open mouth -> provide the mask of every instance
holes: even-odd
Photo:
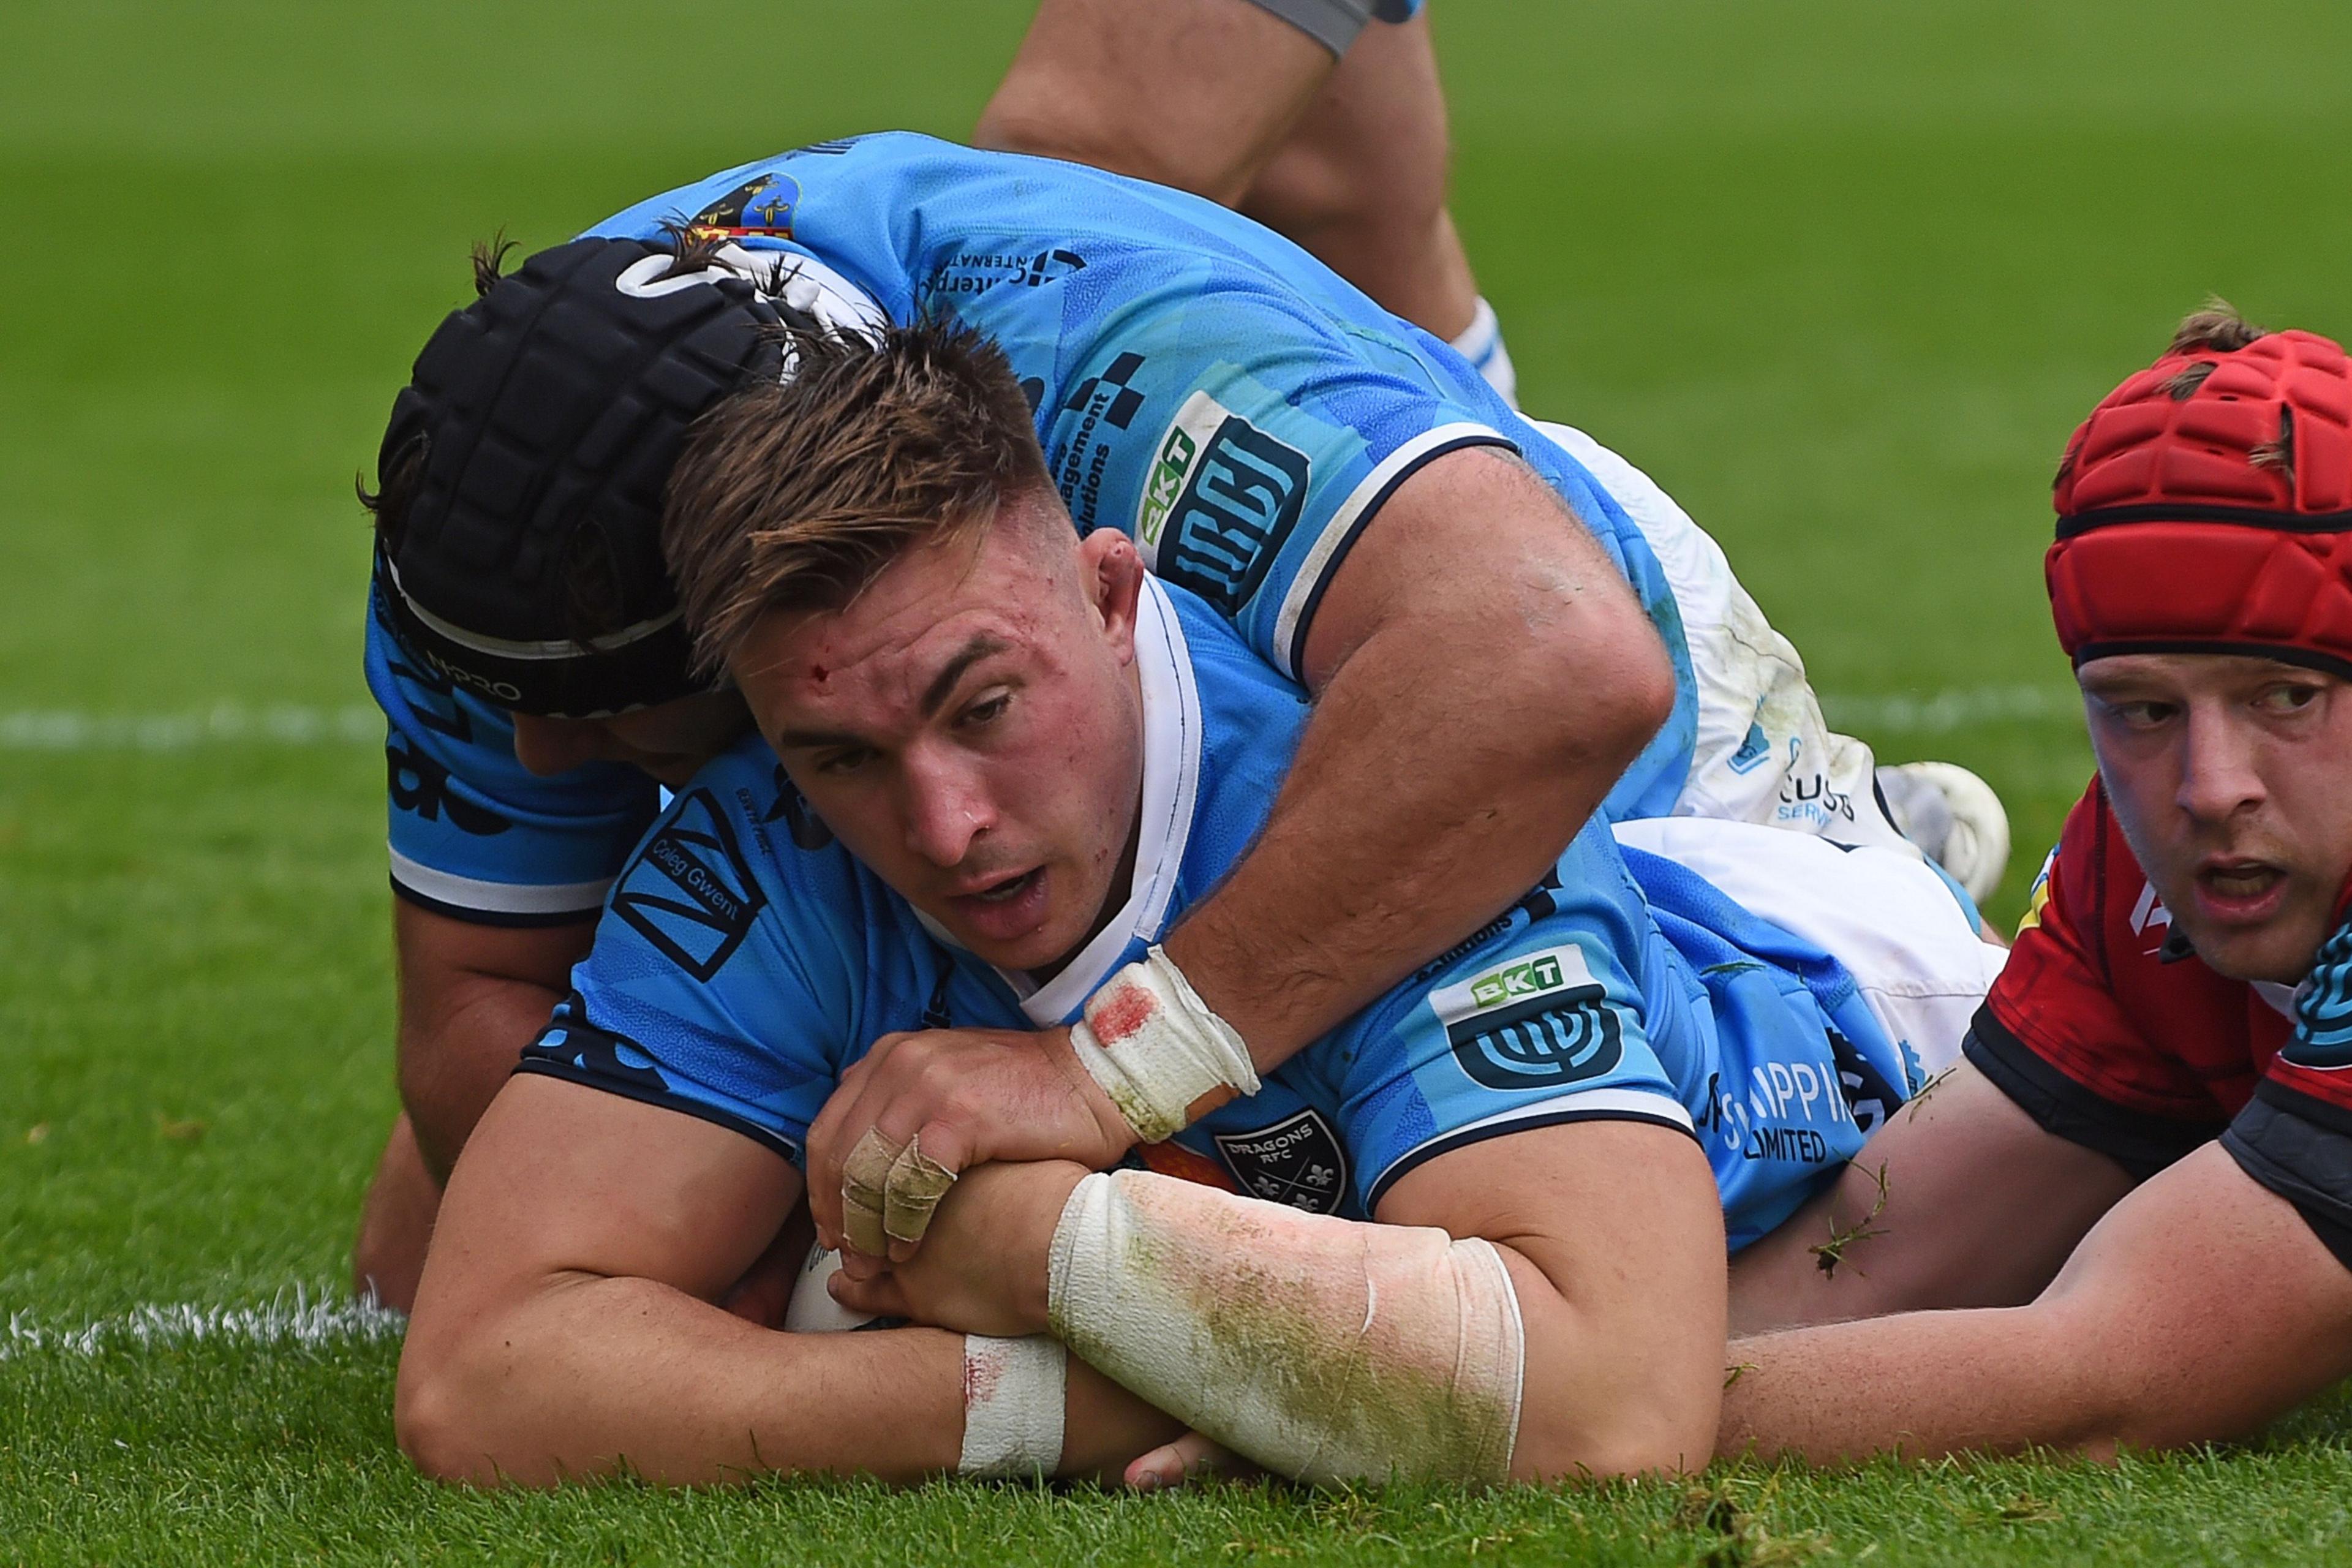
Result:
[[[992,942],[1018,942],[1034,933],[1045,922],[1049,900],[1047,870],[1041,866],[982,885],[972,890],[953,895],[948,900],[954,911],[953,922],[968,939]]]
[[[2284,891],[2287,874],[2276,867],[2258,860],[2210,862],[2197,873],[2199,899],[2208,915],[2226,921],[2243,922],[2266,918]]]
[[[975,892],[959,896],[962,899],[985,906],[1001,905],[1013,901],[1033,886],[1042,874],[1042,868],[1034,868],[1029,871],[1003,879]]]

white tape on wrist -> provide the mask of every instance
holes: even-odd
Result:
[[[1482,1239],[1454,1240],[1439,1229],[1385,1226],[1313,1215],[1147,1172],[1121,1171],[1086,1176],[1067,1201],[1051,1243],[1048,1315],[1055,1333],[1087,1363],[1197,1431],[1275,1471],[1311,1482],[1396,1477],[1489,1481],[1507,1479],[1519,1422],[1525,1339],[1515,1289],[1498,1251]]]
[[[1046,1334],[1008,1339],[969,1334],[964,1341],[963,1390],[965,1422],[958,1474],[978,1479],[1053,1475],[1059,1467],[1064,1440],[1067,1352],[1060,1342]]]
[[[1072,1026],[1073,1050],[1143,1142],[1160,1142],[1189,1124],[1191,1107],[1206,1093],[1226,1088],[1244,1097],[1258,1092],[1261,1083],[1242,1037],[1207,1006],[1160,947],[1152,946],[1143,960],[1127,966],[1097,990],[1086,1005],[1084,1020]]]

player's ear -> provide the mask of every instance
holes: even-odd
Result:
[[[1080,541],[1081,583],[1100,621],[1104,637],[1122,665],[1131,661],[1144,567],[1130,538],[1115,529],[1098,529]]]

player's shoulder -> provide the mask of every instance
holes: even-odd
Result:
[[[1139,637],[1154,637],[1166,647],[1171,660],[1189,669],[1212,730],[1279,722],[1294,710],[1302,718],[1308,699],[1304,687],[1264,660],[1223,611],[1187,585],[1154,574],[1147,578],[1147,593],[1156,594],[1164,610],[1158,617],[1147,616],[1139,626]]]
[[[2117,965],[2135,969],[2138,958],[2157,959],[2171,920],[2126,839],[2101,780],[2095,774],[2065,818],[2060,836],[2037,875],[2016,934],[2021,943],[2039,932],[2080,947],[2109,978]],[[2145,954],[2139,953],[2140,939],[2153,931],[2155,939]]]
[[[585,233],[603,237],[653,239],[680,226],[728,239],[793,239],[803,200],[812,187],[871,181],[880,173],[950,166],[975,156],[970,151],[913,132],[887,132],[831,139],[786,149],[698,177],[643,199],[591,226]],[[869,199],[882,199],[888,192],[868,192]]]
[[[896,905],[845,851],[793,784],[772,752],[756,734],[747,734],[680,788],[638,844],[608,896],[606,919],[699,983],[716,981],[749,943],[769,955],[857,948],[857,932],[890,924]]]

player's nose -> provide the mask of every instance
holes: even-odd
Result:
[[[941,868],[954,868],[964,861],[978,837],[994,825],[995,814],[978,781],[954,763],[910,757],[903,780],[904,796],[903,814],[908,850]]]
[[[2260,803],[2268,793],[2259,767],[2259,742],[2252,728],[2226,710],[2193,704],[2183,730],[2179,805],[2195,820],[2217,823]]]

